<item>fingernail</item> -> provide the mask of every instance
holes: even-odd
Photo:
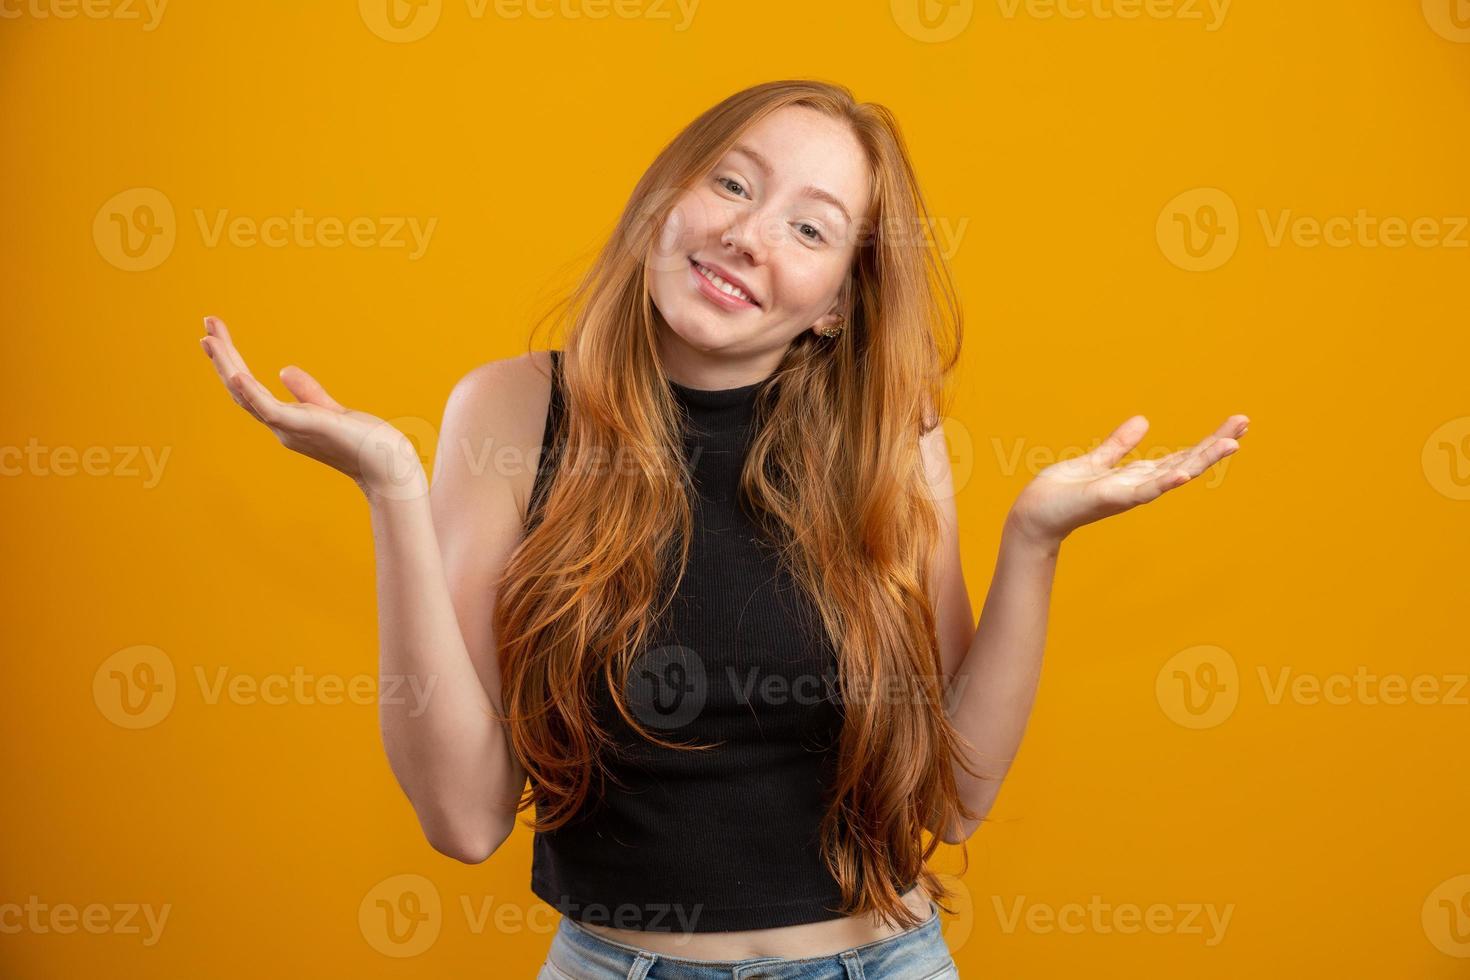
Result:
[[[207,334],[213,336],[214,328],[212,318],[206,315],[203,319],[204,326]]]
[[[200,344],[205,353],[212,359],[212,352],[211,352],[206,338],[200,338]]]

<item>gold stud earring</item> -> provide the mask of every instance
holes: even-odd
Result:
[[[830,338],[838,336],[841,332],[846,318],[838,313],[836,323],[822,329],[820,332],[823,337]]]

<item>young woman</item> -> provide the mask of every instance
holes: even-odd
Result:
[[[737,93],[700,115],[659,154],[634,190],[612,237],[564,308],[564,345],[475,367],[448,397],[431,487],[408,439],[377,418],[342,407],[299,367],[280,372],[296,403],[279,401],[250,374],[220,320],[207,317],[203,345],[233,397],[287,446],[349,474],[369,499],[377,555],[382,674],[439,678],[427,711],[381,706],[382,734],[392,767],[434,848],[467,863],[483,862],[511,832],[517,812],[535,806],[532,890],[563,913],[542,977],[938,978],[958,975],[936,918],[948,894],[926,863],[941,842],[962,844],[989,810],[1022,738],[1040,672],[1051,584],[1061,542],[1075,528],[1159,497],[1236,450],[1248,420],[1234,415],[1191,450],[1116,467],[1148,428],[1141,415],[1125,420],[1094,452],[1044,469],[1011,505],[980,626],[975,625],[960,565],[953,486],[942,426],[943,382],[957,361],[962,321],[945,264],[924,232],[929,218],[894,117],[833,84],[805,80],[765,83]]]

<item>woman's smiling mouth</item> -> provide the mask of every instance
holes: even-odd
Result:
[[[697,286],[703,294],[719,305],[729,309],[748,309],[759,308],[759,304],[748,290],[700,263],[691,257],[690,262],[691,274],[695,279]]]

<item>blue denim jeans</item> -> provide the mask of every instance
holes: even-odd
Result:
[[[931,915],[925,922],[893,936],[827,955],[806,958],[758,957],[736,960],[704,960],[675,957],[608,940],[563,916],[537,980],[959,980],[958,969],[944,941],[937,907],[930,901]]]

